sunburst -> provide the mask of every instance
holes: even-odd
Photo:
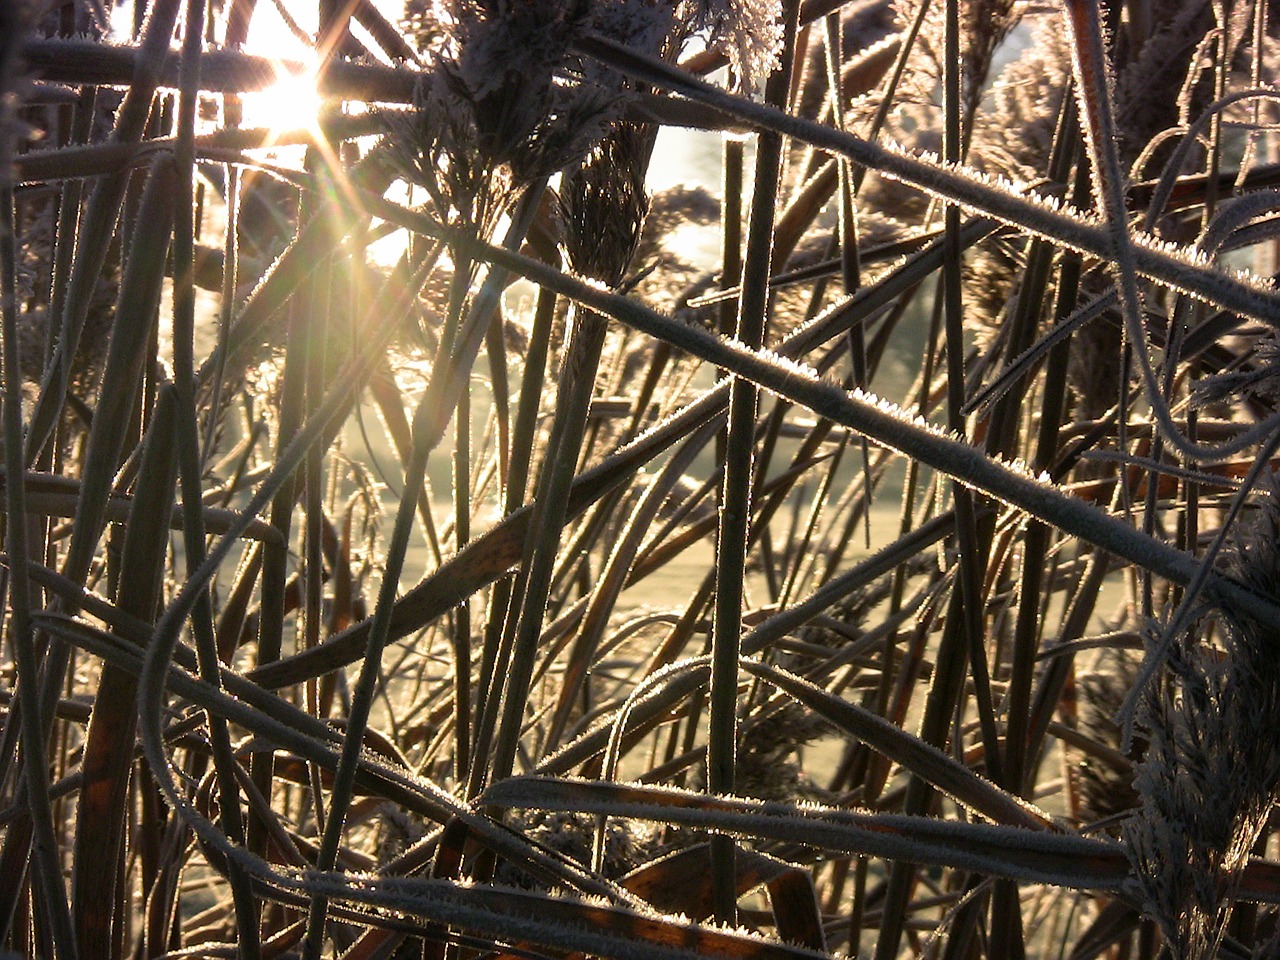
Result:
[[[263,90],[243,96],[245,125],[267,129],[269,144],[279,143],[284,139],[295,140],[285,135],[297,132],[309,133],[314,140],[320,138],[319,117],[324,101],[317,88],[315,64],[303,61],[275,61],[276,80]]]

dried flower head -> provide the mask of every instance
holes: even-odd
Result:
[[[799,704],[790,701],[783,703],[775,701],[760,706],[744,719],[739,732],[735,766],[734,794],[770,802],[793,803],[797,801],[831,802],[833,798],[804,772],[798,753],[801,748],[831,733],[832,727],[825,719]],[[693,787],[705,789],[706,771],[703,763],[693,776]]]
[[[1046,176],[1061,101],[1070,84],[1070,53],[1060,19],[1055,17],[1043,17],[1036,20],[1032,29],[1032,41],[1019,56],[1005,66],[992,86],[982,109],[975,115],[970,162],[985,172],[1012,180],[1030,182]]]
[[[695,0],[688,14],[696,28],[711,30],[711,46],[727,56],[741,91],[749,95],[778,65],[783,37],[782,6],[779,0]]]
[[[630,123],[620,123],[608,136],[597,144],[582,164],[565,177],[560,193],[564,225],[564,241],[570,264],[577,273],[613,288],[620,285],[638,245],[648,204],[644,178],[653,137],[653,130]]]
[[[1280,723],[1280,630],[1227,608],[1207,614],[1174,641],[1163,678],[1146,693],[1140,721],[1151,742],[1135,783],[1144,803],[1124,831],[1145,909],[1160,925],[1180,960],[1194,960],[1213,955],[1230,914],[1232,891],[1280,792],[1280,751],[1274,734]],[[1273,477],[1252,521],[1239,531],[1226,562],[1231,573],[1251,587],[1275,596],[1280,583],[1280,503]]]
[[[397,805],[385,802],[376,811],[378,829],[375,856],[380,864],[385,864],[400,855],[425,836],[427,831],[423,824]]]
[[[704,293],[716,285],[708,261],[700,256],[702,245],[714,250],[719,239],[706,227],[718,223],[721,203],[704,188],[679,185],[655,193],[650,197],[637,248],[632,260],[636,267],[628,286],[632,293],[656,309],[691,319],[696,312],[687,307],[688,300]],[[712,308],[703,308],[700,314],[714,314]]]
[[[1160,132],[1179,123],[1178,109],[1190,109],[1193,115],[1213,99],[1211,72],[1195,62],[1201,40],[1214,28],[1212,7],[1184,0],[1160,0],[1152,4],[1150,16],[1154,28],[1135,55],[1126,56],[1128,45],[1117,45],[1116,78],[1116,117],[1122,155],[1131,160]],[[1198,82],[1192,84],[1186,103],[1179,105],[1182,98],[1170,96],[1168,91],[1183,88],[1192,70],[1201,71]]]
[[[980,100],[990,72],[995,51],[1020,19],[1021,11],[1012,0],[965,0],[960,4],[963,98],[966,112],[972,113]],[[933,99],[937,79],[943,75],[943,59],[945,28],[945,5],[929,3],[918,41],[918,53],[914,55],[909,79],[915,95]],[[911,24],[919,17],[920,0],[896,0],[894,4],[899,24]]]
[[[473,111],[467,103],[453,94],[451,86],[443,81],[443,67],[422,74],[415,88],[413,110],[386,114],[388,157],[396,173],[410,182],[426,189],[439,217],[469,221],[484,218],[476,209],[478,205],[502,209],[510,198],[509,174],[473,149],[478,138]]]
[[[665,249],[665,242],[675,230],[689,225],[704,226],[718,223],[720,216],[720,203],[705,187],[686,184],[679,184],[657,192],[650,197],[648,214],[645,220],[637,254],[643,260],[648,260],[669,254]]]
[[[981,98],[996,50],[1005,40],[1021,18],[1021,7],[1013,0],[968,0],[961,5],[962,57],[962,74],[965,86],[964,96],[970,110],[974,109]]]
[[[1079,724],[1081,731],[1093,741],[1116,752],[1121,751],[1122,733],[1114,719],[1137,676],[1139,665],[1134,657],[1121,650],[1114,650],[1104,656],[1093,671],[1080,675],[1076,680],[1079,703]],[[1122,772],[1117,765],[1090,753],[1082,752],[1072,768],[1082,801],[1081,817],[1086,820],[1100,820],[1133,810],[1141,802],[1132,782],[1132,772]],[[1136,761],[1146,749],[1146,740],[1135,736],[1129,757]]]
[[[416,2],[406,10],[406,23],[432,66],[420,77],[413,114],[390,117],[394,152],[404,173],[433,190],[433,199],[463,213],[502,175],[525,184],[577,163],[615,122],[631,86],[621,75],[596,62],[577,57],[569,50],[574,37],[587,32],[598,33],[648,53],[657,52],[674,24],[670,7],[652,0],[491,2],[487,0],[444,0],[432,6]]]
[[[1280,337],[1273,328],[1268,328],[1254,340],[1252,347],[1252,362],[1237,369],[1205,377],[1197,383],[1192,398],[1195,405],[1202,406],[1235,399],[1258,399],[1271,406],[1280,401]]]
[[[23,205],[18,225],[18,252],[16,283],[16,302],[18,309],[19,356],[23,377],[33,383],[40,383],[49,347],[59,334],[58,318],[50,318],[48,307],[56,233],[54,195],[32,196]],[[75,395],[83,398],[91,394],[106,355],[107,345],[114,316],[120,277],[120,253],[112,251],[93,289],[77,354],[73,361],[71,384]]]

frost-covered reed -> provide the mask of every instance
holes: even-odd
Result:
[[[5,510],[0,518],[0,955],[49,957],[387,957],[830,958],[1267,957],[1280,941],[1270,816],[1280,782],[1280,524],[1277,497],[1277,37],[1265,5],[1153,0],[1032,6],[997,0],[422,0],[339,3],[0,1],[0,288]],[[294,38],[278,62],[314,62],[326,104],[314,122],[258,127],[253,108],[277,61],[243,46],[277,12]],[[654,188],[686,149],[718,154],[720,180]]]

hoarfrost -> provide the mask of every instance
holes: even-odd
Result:
[[[712,47],[727,55],[744,94],[751,95],[759,84],[778,66],[783,37],[782,6],[779,0],[699,0],[693,17],[695,24],[712,29]]]

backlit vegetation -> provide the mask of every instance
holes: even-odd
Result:
[[[1280,956],[1280,867],[1270,829],[1280,778],[1280,298],[1276,288],[1280,31],[1265,4],[1220,0],[409,0],[403,9],[339,0],[0,0],[0,290],[3,294],[3,562],[0,566],[0,955],[52,957],[633,958],[1260,958]],[[673,155],[716,153],[721,181],[671,186]],[[267,17],[298,57],[279,60],[246,43]]]

